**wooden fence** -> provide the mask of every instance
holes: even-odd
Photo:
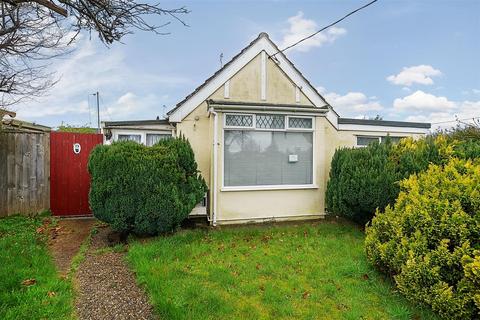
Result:
[[[14,130],[0,130],[0,217],[15,214],[25,214],[36,213],[50,208],[50,139],[49,132],[41,132]]]

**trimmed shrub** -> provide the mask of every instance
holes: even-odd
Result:
[[[88,166],[92,179],[89,197],[90,205],[95,217],[102,221],[109,223],[114,230],[126,233],[131,232],[151,235],[171,231],[177,227],[188,215],[194,207],[202,198],[206,189],[205,182],[199,174],[192,149],[188,141],[182,138],[175,138],[161,141],[152,147],[148,147],[132,142],[116,142],[109,146],[105,145],[97,146],[90,155]]]
[[[359,223],[364,224],[371,219],[377,207],[383,208],[389,204],[393,204],[399,191],[399,186],[395,183],[397,176],[394,165],[389,159],[391,144],[387,142],[382,144],[376,143],[370,145],[364,148],[350,149],[346,148],[337,150],[334,155],[331,163],[330,178],[327,185],[326,198],[327,209],[332,213],[346,217]]]
[[[378,210],[366,232],[365,244],[367,257],[376,267],[393,276],[400,291],[410,300],[428,305],[446,319],[467,319],[480,316],[480,235],[480,163],[466,160],[453,159],[444,166],[432,165],[423,174],[413,175],[401,182],[401,191],[393,208],[388,205],[383,213]]]
[[[329,212],[346,217],[359,223],[363,224],[371,220],[377,208],[383,211],[388,204],[392,205],[395,201],[400,190],[399,183],[402,179],[407,178],[411,175],[425,171],[430,164],[445,165],[451,158],[470,159],[476,159],[480,157],[480,140],[469,139],[457,140],[445,135],[436,135],[417,140],[406,138],[395,144],[390,143],[388,139],[383,144],[374,143],[364,148],[350,149],[346,148],[337,150],[332,160],[330,175],[326,193],[326,202]]]

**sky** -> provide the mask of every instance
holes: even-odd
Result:
[[[171,23],[163,29],[169,35],[158,35],[139,31],[127,36],[120,43],[107,47],[99,42],[94,35],[82,34],[72,45],[72,54],[51,61],[51,69],[56,72],[59,81],[46,96],[14,106],[17,118],[54,127],[64,124],[76,126],[96,126],[96,98],[91,94],[98,91],[100,98],[100,116],[102,121],[152,119],[161,117],[219,68],[222,53],[224,64],[262,32],[267,32],[275,43],[282,48],[334,21],[369,1],[346,0],[338,1],[163,1],[162,6],[166,8],[187,7],[191,12],[182,17],[188,27],[166,17],[158,17],[151,20],[154,24]],[[434,127],[455,125],[454,118],[467,119],[480,116],[480,0],[441,1],[379,0],[379,1],[313,38],[285,52],[288,57],[342,117],[367,118],[379,115],[386,120],[423,121],[434,123]]]

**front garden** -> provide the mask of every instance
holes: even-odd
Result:
[[[17,216],[0,219],[0,319],[53,319],[86,318],[102,304],[104,316],[112,310],[131,310],[128,304],[137,299],[143,303],[137,314],[150,313],[149,299],[157,315],[163,319],[318,319],[478,319],[480,310],[480,133],[466,130],[419,140],[405,139],[398,143],[374,144],[362,149],[340,149],[335,154],[327,190],[327,203],[331,214],[325,222],[243,226],[182,230],[178,227],[205,192],[205,184],[198,171],[191,148],[185,139],[170,139],[148,148],[129,142],[97,147],[91,156],[89,166],[92,176],[91,205],[97,218],[109,224],[121,241],[129,234],[160,235],[150,239],[130,237],[127,245],[117,246],[120,250],[106,248],[111,235],[106,228],[101,239],[92,228],[95,245],[85,242],[77,257],[88,256],[79,272],[79,261],[75,260],[69,270],[81,280],[76,291],[68,277],[60,277],[47,248],[48,231],[55,221],[45,215],[31,218]],[[98,282],[99,264],[105,281],[93,296],[91,285]],[[126,262],[149,297],[135,286],[135,279],[123,261],[124,250]],[[124,288],[137,289],[134,298],[114,290]],[[124,275],[124,285],[119,284],[119,269]],[[110,308],[112,302],[122,308]],[[75,295],[77,314],[73,309]],[[96,303],[87,302],[94,296]]]
[[[139,282],[145,287],[158,314],[163,319],[437,319],[429,310],[415,307],[395,291],[389,279],[380,274],[371,267],[364,254],[364,233],[357,227],[343,220],[310,224],[231,227],[214,230],[183,230],[172,236],[160,237],[146,243],[138,242],[131,244],[127,257],[128,262],[136,274]]]

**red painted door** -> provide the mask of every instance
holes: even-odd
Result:
[[[50,205],[52,213],[57,216],[90,215],[91,213],[88,200],[88,196],[90,185],[90,177],[87,167],[89,154],[96,145],[102,143],[103,139],[102,134],[85,134],[61,132],[50,132]]]

